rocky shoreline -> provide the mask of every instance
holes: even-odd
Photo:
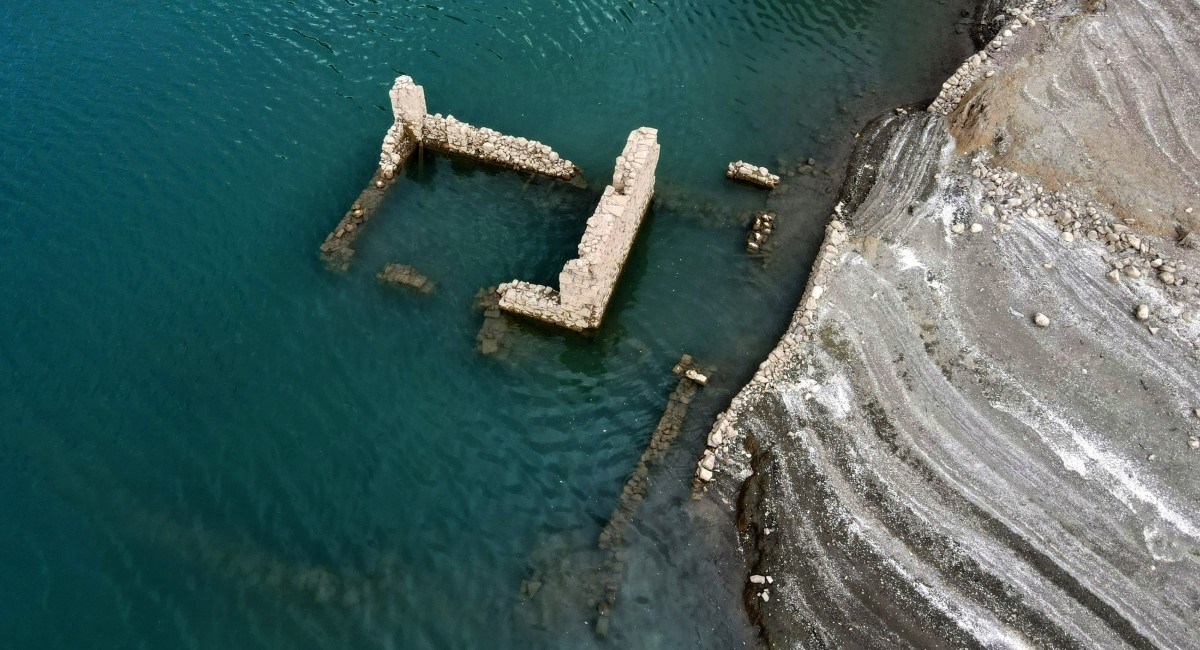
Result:
[[[821,252],[789,329],[753,378],[718,419],[696,471],[697,495],[716,504],[735,503],[739,539],[747,564],[746,609],[769,645],[785,647],[1189,647],[1195,643],[1196,564],[1200,559],[1200,487],[1193,479],[1200,433],[1200,299],[1195,288],[1196,160],[1200,16],[1186,0],[1131,0],[1123,4],[1086,1],[981,2],[975,32],[983,50],[967,60],[924,113],[901,111],[881,117],[862,133]]]

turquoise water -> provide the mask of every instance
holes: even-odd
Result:
[[[874,110],[930,97],[954,62],[946,52],[959,10],[927,0],[651,1],[157,3],[49,1],[0,6],[0,518],[0,648],[72,648],[661,647],[741,645],[749,634],[736,589],[743,575],[687,498],[691,469],[711,421],[777,339],[801,290],[851,135]],[[514,278],[550,283],[571,253],[628,132],[644,124],[660,129],[659,193],[601,331],[589,338],[519,323],[501,359],[475,352],[477,290]],[[371,175],[390,115],[386,91],[401,72],[425,86],[430,110],[545,142],[583,168],[592,185],[583,190],[428,154],[408,171],[359,241],[355,266],[346,274],[330,273],[317,260],[317,247]],[[596,540],[674,385],[668,369],[686,351],[714,372],[638,517],[608,641],[592,635]],[[724,181],[724,164],[738,158],[771,164],[816,157],[819,175],[793,178],[771,205],[780,210],[776,252],[767,263],[745,255],[742,213],[768,205],[764,193]],[[412,263],[438,285],[427,297],[377,285],[373,276],[387,262]],[[531,600],[519,585],[536,571],[546,586]]]

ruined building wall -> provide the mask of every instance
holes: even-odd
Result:
[[[656,129],[644,127],[631,132],[622,154],[617,160],[612,184],[607,186],[578,246],[578,258],[568,261],[559,277],[559,290],[515,280],[500,286],[500,309],[580,331],[597,328],[600,324],[652,197],[660,148]]]

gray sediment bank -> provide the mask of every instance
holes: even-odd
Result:
[[[1035,2],[981,21],[983,36],[1003,42],[959,71],[928,112],[883,116],[862,133],[827,240],[788,332],[709,434],[714,475],[696,474],[704,498],[715,504],[737,502],[738,535],[747,562],[746,609],[771,645],[791,647],[1196,647],[1197,565],[1200,555],[1200,485],[1195,479],[1200,433],[1200,299],[1192,275],[1200,256],[1184,244],[1195,229],[1197,158],[1200,12],[1186,0],[1131,0],[1127,2]]]

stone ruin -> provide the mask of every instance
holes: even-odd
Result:
[[[771,189],[777,188],[781,177],[770,172],[767,168],[757,166],[741,161],[729,163],[726,176],[731,179],[741,181]]]
[[[505,311],[543,321],[577,331],[591,330],[599,327],[653,195],[656,169],[660,151],[656,129],[642,127],[632,132],[622,153],[617,159],[612,184],[606,187],[597,208],[590,218],[578,248],[578,258],[568,261],[559,275],[559,290],[518,280],[499,285],[499,307]]]
[[[341,270],[347,269],[354,254],[353,243],[361,233],[361,228],[375,213],[406,162],[420,146],[450,154],[464,156],[486,163],[569,181],[580,175],[580,169],[545,145],[538,142],[501,134],[490,129],[475,127],[449,117],[427,114],[424,89],[407,76],[399,76],[389,92],[394,119],[383,140],[378,168],[369,183],[321,246],[321,256],[330,267]]]

